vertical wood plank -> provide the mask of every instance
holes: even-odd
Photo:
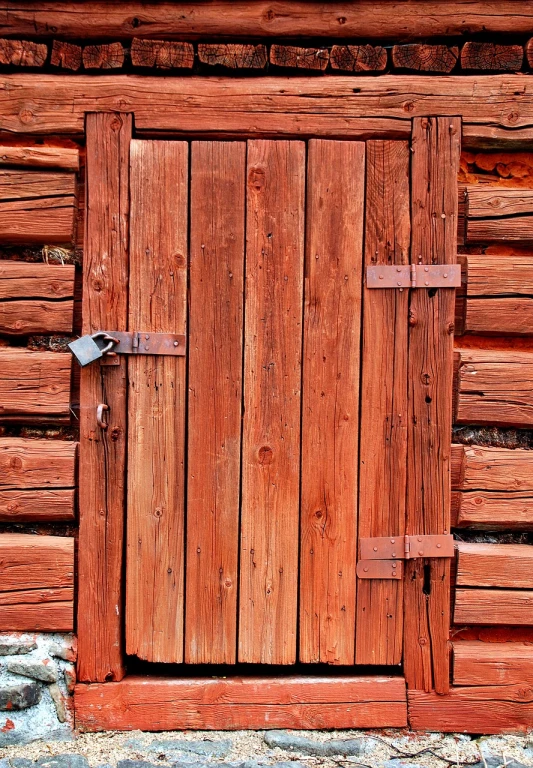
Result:
[[[306,663],[354,664],[356,583],[355,566],[357,523],[357,474],[359,427],[359,386],[365,147],[363,142],[312,140],[309,144],[307,184],[306,256],[302,414],[302,457],[299,661]]]
[[[296,658],[300,453],[300,410],[305,182],[305,143],[297,141],[248,141],[244,403],[241,538],[239,661],[290,665]]]
[[[364,291],[361,411],[359,537],[400,536],[405,533],[406,456],[407,452],[407,385],[408,291],[379,289]],[[366,172],[365,239],[365,266],[377,264],[390,265],[409,263],[410,233],[409,146],[407,142],[391,141],[368,141],[367,145]],[[400,664],[402,656],[403,613],[403,585],[401,581],[359,579],[357,590],[356,663],[361,664]]]
[[[442,534],[450,531],[453,344],[455,291],[451,289],[411,290],[410,303],[408,390],[409,403],[407,499],[407,534]],[[459,167],[461,127],[460,118],[416,118],[413,122],[411,190],[412,194],[412,262],[426,264],[439,263],[450,264],[456,262],[457,214],[458,208],[457,175]],[[406,562],[404,639],[405,645],[405,672],[409,687],[428,691],[433,687],[437,693],[446,693],[449,687],[450,563],[446,559],[416,560]]]
[[[126,651],[148,661],[179,662],[183,661],[184,519],[184,481],[186,374],[186,357],[140,355],[129,359],[127,554],[126,603]],[[187,301],[188,144],[183,142],[133,140],[131,144],[131,217],[129,329],[144,332],[186,333]]]
[[[187,550],[185,662],[190,663],[235,663],[237,644],[237,611],[242,394],[243,308],[246,148],[245,142],[192,142],[191,155],[191,194],[188,437]]]
[[[82,369],[80,397],[80,464],[79,481],[80,503],[79,592],[78,603],[78,678],[81,682],[119,680],[124,676],[122,628],[123,615],[122,560],[124,528],[126,438],[126,361],[121,357],[119,366],[101,367],[96,364]],[[128,233],[129,197],[129,146],[132,129],[131,115],[99,113],[87,115],[87,208],[83,286],[83,334],[103,329],[127,330]],[[109,404],[109,429],[104,433],[96,424],[97,403]]]

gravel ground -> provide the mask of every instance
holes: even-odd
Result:
[[[263,765],[279,768],[325,768],[365,766],[372,768],[402,768],[406,766],[425,768],[474,765],[478,768],[488,768],[533,766],[533,738],[517,735],[471,738],[462,734],[416,734],[406,731],[385,730],[381,731],[353,731],[323,732],[295,731],[171,732],[154,734],[142,732],[83,734],[72,741],[38,741],[22,746],[12,746],[0,749],[0,768],[31,768],[30,760],[39,768],[80,768],[116,765],[120,768],[145,768],[170,765],[175,768],[256,768]],[[338,749],[342,754],[324,756],[323,752]]]

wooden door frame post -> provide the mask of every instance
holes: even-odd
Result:
[[[119,366],[92,365],[82,369],[80,391],[80,470],[79,475],[80,533],[78,605],[78,680],[86,682],[120,681],[125,675],[123,628],[124,595],[123,590],[123,560],[126,478],[127,406],[127,364],[124,356],[119,356]],[[83,277],[83,334],[101,330],[127,331],[128,288],[129,150],[133,120],[131,114],[109,113],[90,114],[86,117],[87,157],[87,207]],[[105,432],[96,424],[96,407],[100,402],[109,405],[109,427]]]

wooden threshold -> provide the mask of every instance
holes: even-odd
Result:
[[[188,678],[181,679],[130,676],[119,682],[86,684],[77,684],[75,692],[75,710],[76,726],[80,731],[131,730],[138,729],[152,731],[191,729],[200,730],[275,729],[279,728],[308,729],[400,727],[407,726],[407,704],[404,677],[352,677],[337,676],[323,677],[301,676],[273,677]]]

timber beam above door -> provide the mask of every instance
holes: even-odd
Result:
[[[204,133],[215,130],[217,136],[230,135],[375,138],[410,138],[411,120],[416,117],[456,115],[463,121],[463,146],[480,141],[532,140],[533,80],[529,75],[459,76],[434,77],[391,75],[375,77],[327,76],[319,79],[300,77],[224,78],[187,77],[165,78],[120,75],[97,78],[85,75],[63,76],[32,74],[14,74],[0,77],[0,132],[42,134],[83,134],[87,112],[134,112],[136,130],[141,133]]]

